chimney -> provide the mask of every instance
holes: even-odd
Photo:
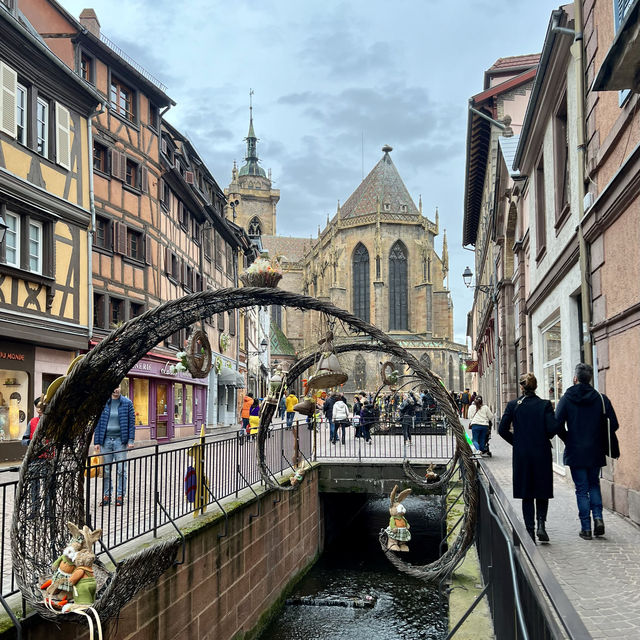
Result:
[[[79,20],[82,25],[97,38],[100,38],[100,24],[97,16],[93,8],[85,8],[79,16]]]

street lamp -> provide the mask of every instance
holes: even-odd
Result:
[[[493,281],[487,285],[481,284],[471,285],[473,273],[468,265],[462,275],[463,281],[467,288],[477,289],[489,295],[494,308],[494,320],[495,330],[494,349],[495,371],[496,399],[496,413],[499,417],[501,413],[500,368],[499,355],[499,324],[498,301],[498,288]]]
[[[253,352],[249,352],[248,354],[249,356],[260,355],[266,352],[268,345],[266,338],[263,338],[260,344],[260,350]]]

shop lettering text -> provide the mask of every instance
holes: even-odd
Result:
[[[151,371],[152,368],[150,364],[138,362],[132,367],[135,369],[139,369],[149,371]]]
[[[0,359],[14,360],[19,361],[24,361],[25,359],[25,354],[4,352],[0,351]]]

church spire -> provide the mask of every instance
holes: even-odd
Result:
[[[254,131],[252,105],[252,96],[255,94],[252,88],[249,92],[250,104],[250,119],[248,135],[245,139],[247,144],[247,150],[245,159],[245,163],[239,172],[239,176],[250,175],[258,175],[266,178],[266,174],[263,168],[259,166],[259,159],[257,153],[257,138]]]

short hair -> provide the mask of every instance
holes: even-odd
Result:
[[[585,363],[578,363],[575,368],[575,376],[579,383],[589,384],[592,380],[593,376],[593,367]]]
[[[520,377],[519,384],[523,387],[524,391],[535,391],[537,387],[537,379],[533,373],[525,373]]]

